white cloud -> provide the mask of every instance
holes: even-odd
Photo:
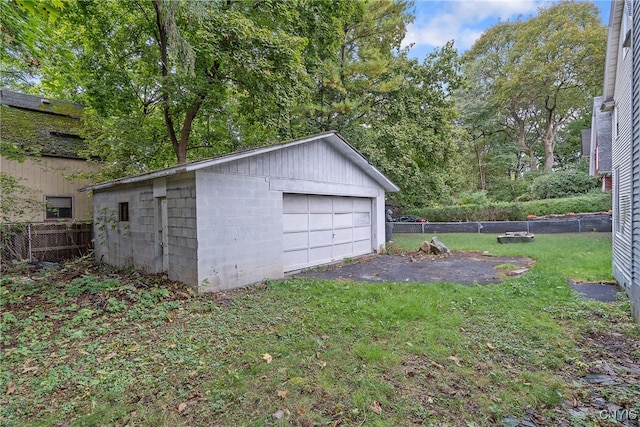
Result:
[[[537,9],[545,3],[538,0],[489,0],[423,1],[417,0],[415,6],[416,19],[414,23],[408,26],[407,33],[403,42],[403,47],[412,44],[417,48],[424,47],[439,47],[453,39],[459,52],[470,48],[486,29],[498,22],[516,18],[520,15],[525,17],[536,13]]]

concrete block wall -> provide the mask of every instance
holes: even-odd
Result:
[[[94,211],[94,219],[95,253],[96,259],[121,268],[135,266],[145,271],[154,272],[154,243],[155,235],[153,189],[151,185],[131,185],[97,191],[93,193]],[[119,221],[118,214],[119,203],[127,202],[129,207],[129,221]]]
[[[172,280],[180,281],[194,287],[198,285],[198,242],[196,212],[196,196],[195,173],[180,175],[167,179],[166,184],[167,211],[168,221],[168,238],[169,262],[168,277]]]
[[[268,178],[216,173],[203,170],[196,172],[197,197],[198,259],[198,279],[200,292],[227,290],[255,283],[267,278],[283,278],[282,254],[283,250],[282,199],[282,192],[270,190]]]

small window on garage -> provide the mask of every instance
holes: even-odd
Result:
[[[47,220],[68,219],[73,219],[73,197],[51,196],[45,196],[46,209],[46,213],[45,217]]]
[[[119,221],[122,222],[128,222],[129,220],[129,203],[127,202],[120,202],[118,208],[119,206]]]

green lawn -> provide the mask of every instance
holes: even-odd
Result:
[[[273,281],[230,293],[194,296],[185,288],[160,277],[146,276],[133,272],[121,273],[83,260],[55,272],[30,274],[22,267],[0,278],[2,301],[2,353],[0,383],[2,425],[200,425],[204,426],[321,425],[493,425],[534,414],[551,425],[557,420],[602,426],[596,415],[574,419],[565,405],[585,398],[587,391],[574,383],[590,370],[589,351],[584,340],[609,334],[630,342],[640,339],[640,329],[630,319],[627,299],[609,304],[582,301],[573,294],[566,280],[611,281],[611,237],[606,233],[576,235],[539,235],[532,244],[499,245],[491,235],[443,234],[438,237],[453,250],[487,251],[490,255],[526,255],[538,261],[529,273],[498,285],[470,286],[451,284],[373,284],[305,279]],[[638,387],[608,394],[611,403],[640,410]],[[414,250],[431,235],[393,235],[396,249]],[[630,357],[640,358],[638,351],[630,346]]]

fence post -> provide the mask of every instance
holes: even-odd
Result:
[[[29,262],[32,262],[32,247],[31,228],[31,223],[27,224],[28,238],[28,250]]]

